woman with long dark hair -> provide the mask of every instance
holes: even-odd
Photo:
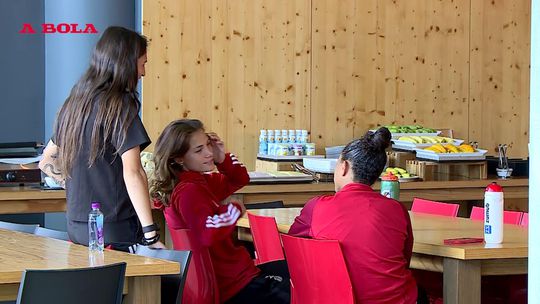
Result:
[[[417,302],[417,289],[415,281],[408,266],[412,255],[413,237],[411,223],[407,209],[398,201],[385,197],[371,188],[382,172],[387,160],[385,149],[390,145],[391,135],[388,129],[381,128],[375,132],[368,132],[364,136],[349,143],[341,154],[334,172],[335,195],[327,195],[314,198],[307,203],[291,227],[289,234],[297,236],[339,240],[351,279],[356,302],[365,303],[411,304]]]
[[[43,158],[40,162],[40,167],[46,174],[65,186],[67,194],[67,207],[68,233],[72,242],[88,245],[88,232],[87,223],[92,201],[101,202],[101,210],[104,214],[104,225],[105,243],[119,250],[128,250],[129,246],[138,243],[162,247],[157,230],[152,218],[147,178],[140,161],[140,151],[150,144],[150,140],[138,114],[140,106],[136,89],[138,81],[145,73],[147,42],[146,38],[133,31],[120,27],[109,27],[104,32],[95,46],[88,69],[72,89],[56,118],[53,135],[43,153]]]
[[[224,200],[249,182],[249,176],[245,167],[232,153],[226,153],[223,141],[214,133],[206,133],[200,120],[190,119],[172,121],[164,130],[157,141],[154,153],[155,168],[151,188],[151,195],[156,201],[156,206],[163,210],[167,224],[172,229],[190,229],[194,248],[208,248],[212,264],[206,266],[214,269],[219,297],[219,303],[236,304],[252,303],[269,304],[290,303],[290,288],[288,279],[275,274],[271,268],[263,269],[256,267],[247,250],[243,247],[235,245],[233,241],[237,221],[241,214],[241,206],[235,202],[223,204]],[[189,293],[193,289],[200,288],[188,273],[184,294],[183,303],[197,303]],[[193,254],[197,254],[197,250],[193,250]]]

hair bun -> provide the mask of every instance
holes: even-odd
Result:
[[[384,150],[390,145],[391,141],[391,134],[389,130],[385,127],[381,127],[374,133],[373,134],[370,140],[371,140],[371,144],[372,146],[381,150]]]

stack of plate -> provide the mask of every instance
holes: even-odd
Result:
[[[326,147],[325,146],[326,158],[331,159],[338,159],[345,146],[343,144],[342,146],[338,146]]]
[[[325,158],[327,159],[315,158],[304,158],[303,161],[303,166],[307,169],[314,172],[321,173],[333,174],[337,161],[337,159],[333,159]]]

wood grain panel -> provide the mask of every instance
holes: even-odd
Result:
[[[172,120],[182,118],[198,118],[204,122],[207,130],[215,131],[222,136],[230,150],[236,153],[253,170],[258,146],[258,130],[264,128],[309,129],[310,39],[310,4],[309,0],[285,1],[191,1],[161,0],[158,5],[149,1],[144,1],[143,32],[151,39],[147,76],[143,83],[143,120],[152,139],[156,139],[165,125]]]
[[[529,103],[530,39],[530,1],[501,1],[481,0],[471,2],[471,41],[470,56],[471,84],[469,134],[470,139],[478,141],[482,147],[489,149],[489,154],[495,154],[497,145],[502,142],[509,145],[508,154],[513,157],[528,157]]]
[[[466,137],[468,131],[467,124],[461,123],[468,120],[468,15],[469,5],[444,1],[340,1],[340,6],[329,0],[315,0],[313,7],[313,43],[312,130],[320,145],[330,145],[345,144],[353,138],[361,135],[367,130],[383,124],[419,124],[454,129],[457,136]]]
[[[455,137],[477,141],[492,154],[497,143],[508,143],[510,157],[527,157],[529,97],[530,3],[526,1],[439,1],[417,0],[406,1],[346,0],[341,1],[319,0],[270,1],[266,0],[214,1],[160,0],[143,2],[143,31],[151,40],[147,75],[143,83],[143,120],[154,142],[164,126],[171,120],[185,117],[202,119],[208,129],[220,134],[231,151],[237,153],[250,169],[254,169],[259,129],[309,129],[320,154],[325,146],[344,144],[379,125],[392,124],[419,124],[432,127],[453,129]]]

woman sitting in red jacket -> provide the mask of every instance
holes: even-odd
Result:
[[[164,212],[167,224],[171,229],[189,229],[196,247],[207,247],[211,258],[219,291],[219,303],[289,303],[289,284],[288,279],[265,273],[255,266],[247,250],[243,247],[235,246],[232,238],[236,223],[241,214],[241,207],[236,203],[222,204],[223,200],[250,182],[246,167],[232,154],[226,153],[223,141],[214,133],[206,133],[200,120],[184,119],[171,122],[164,130],[157,141],[154,154],[155,169],[151,192],[152,196],[158,201],[158,205]],[[215,172],[216,166],[219,172]]]
[[[308,202],[289,230],[288,234],[319,239],[332,239],[340,242],[351,279],[357,303],[386,303],[390,304],[405,303],[417,303],[417,289],[415,281],[409,269],[413,243],[412,227],[407,209],[398,201],[385,197],[371,188],[384,169],[387,160],[385,149],[390,145],[391,135],[387,128],[380,128],[376,133],[369,132],[359,139],[353,141],[345,147],[335,168],[334,179],[336,194],[317,197]]]

